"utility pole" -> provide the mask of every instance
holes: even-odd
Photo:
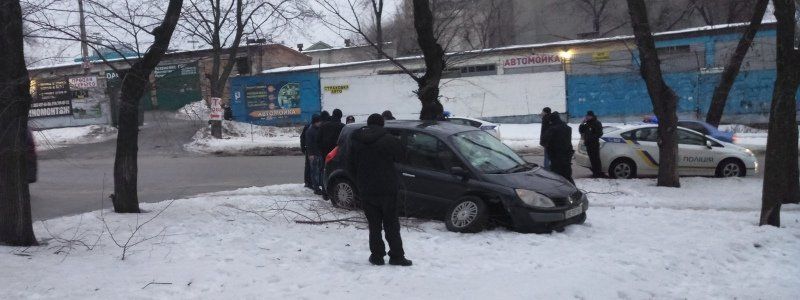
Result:
[[[82,66],[84,71],[84,75],[89,75],[91,66],[89,59],[87,37],[86,33],[85,20],[84,13],[83,0],[78,0],[79,12],[80,21],[79,26],[80,24],[80,33],[82,52]]]

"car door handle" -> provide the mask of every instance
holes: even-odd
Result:
[[[403,172],[404,173],[401,173],[403,176],[413,178],[417,177],[415,175]]]

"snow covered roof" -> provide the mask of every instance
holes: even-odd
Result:
[[[577,45],[595,43],[611,42],[634,39],[634,35],[622,35],[618,36],[590,39],[585,39],[567,40],[555,42],[531,44],[515,45],[493,48],[482,49],[459,52],[450,52],[446,54],[447,56],[488,53],[526,49]],[[371,60],[333,64],[321,64],[301,66],[274,68],[262,71],[263,74],[290,72],[342,67],[390,62],[388,59]],[[742,27],[749,25],[749,23],[734,23],[728,24],[706,26],[654,33],[654,36],[659,37],[681,34],[708,31],[719,30]],[[395,58],[396,61],[401,61],[414,60],[424,58],[420,55],[411,56]],[[765,20],[764,25],[774,24],[777,22],[770,20]],[[322,49],[326,51],[332,49]],[[302,53],[307,53],[307,50]]]

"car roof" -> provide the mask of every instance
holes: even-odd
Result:
[[[652,124],[642,123],[644,124],[629,125],[627,124],[619,126],[615,126],[616,129],[611,131],[612,132],[618,132],[616,131],[624,132],[637,129],[644,128],[657,128],[659,124]],[[705,135],[705,134],[696,131],[689,128],[679,126],[677,127],[683,130],[700,135]],[[707,135],[706,135],[706,136],[711,137]]]
[[[497,125],[494,123],[479,119],[467,117],[450,117],[447,119],[460,119],[474,121],[479,122],[485,125]]]
[[[413,120],[391,120],[385,122],[385,128],[390,129],[399,129],[421,131],[428,133],[441,138],[447,137],[458,133],[470,131],[480,131],[478,128],[446,122]],[[346,125],[347,130],[345,131],[349,132],[367,125],[364,123],[355,123]]]

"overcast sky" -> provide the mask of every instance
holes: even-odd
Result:
[[[310,19],[302,23],[296,22],[292,28],[272,38],[277,43],[281,43],[294,49],[299,42],[307,47],[319,41],[325,42],[333,46],[343,46],[344,42],[340,35],[348,36],[347,32],[338,32],[326,26],[319,20]],[[26,46],[26,55],[35,59],[29,59],[32,66],[43,66],[61,63],[68,63],[80,57],[80,43],[73,41],[49,40],[40,39],[36,42]],[[171,43],[171,49],[176,50],[209,47],[200,43],[193,45],[188,42],[192,38],[182,38],[180,34],[176,32]],[[398,0],[385,0],[384,15],[384,21],[396,13]],[[77,13],[65,13],[58,18],[66,23],[77,23]],[[346,5],[348,1],[365,1],[363,0],[305,0],[310,4],[316,1],[336,1],[340,6]],[[327,15],[329,21],[335,22],[339,21],[317,5],[312,7],[317,11]],[[72,5],[73,1],[68,1],[63,5]],[[66,10],[78,10],[71,7]]]

